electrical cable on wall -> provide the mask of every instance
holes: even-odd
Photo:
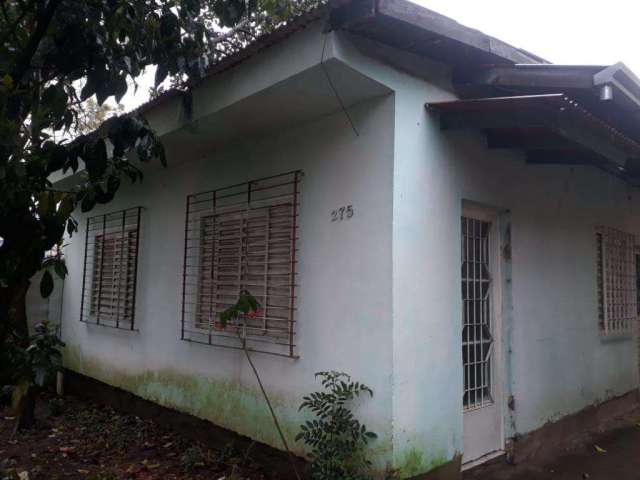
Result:
[[[340,96],[334,84],[324,63],[324,58],[326,46],[327,38],[326,33],[325,35],[322,50],[320,65],[327,79],[328,83],[334,94],[341,108],[348,120],[356,136],[359,136],[359,133],[352,118],[351,117]]]

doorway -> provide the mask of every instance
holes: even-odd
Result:
[[[499,239],[496,214],[492,211],[474,207],[464,208],[461,220],[461,256],[462,330],[461,334],[463,369],[463,441],[464,445],[463,464],[466,468],[499,455],[503,450],[504,443],[503,436],[501,362],[499,256]]]

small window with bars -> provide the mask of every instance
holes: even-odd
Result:
[[[490,251],[491,223],[485,220],[463,216],[461,220],[462,242],[461,248],[462,284],[462,351],[464,387],[463,398],[463,409],[467,411],[493,404],[493,374],[494,328],[492,316],[492,292],[493,288]]]
[[[187,199],[185,235],[183,306],[181,327],[183,340],[230,348],[239,348],[243,340],[251,350],[291,357],[297,357],[295,339],[297,236],[301,171],[252,181],[212,191],[190,195]],[[261,309],[251,318],[240,318],[223,328],[219,321],[219,314],[237,301],[241,292],[246,290],[258,300]]]
[[[597,294],[599,327],[602,334],[607,335],[624,334],[631,333],[637,316],[637,287],[635,247],[635,239],[634,235],[608,227],[597,227],[596,232],[597,272]]]
[[[81,321],[105,326],[131,330],[135,330],[135,300],[141,207],[134,208],[89,218],[87,222],[81,314]]]

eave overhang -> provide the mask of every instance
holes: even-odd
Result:
[[[532,64],[465,66],[454,70],[453,80],[456,91],[461,98],[475,98],[551,94],[562,92],[624,134],[640,142],[640,79],[621,62],[610,66]]]
[[[426,104],[427,108],[438,113],[442,130],[475,129],[486,133],[488,148],[512,148],[524,150],[529,163],[577,164],[592,165],[605,170],[636,186],[640,186],[640,144],[595,115],[565,94],[538,95],[499,97],[460,100]]]

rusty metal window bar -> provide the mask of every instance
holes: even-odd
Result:
[[[634,235],[608,227],[600,227],[596,228],[597,274],[597,291],[599,330],[603,335],[627,334],[632,332],[634,323],[637,317],[637,300],[635,242]]]
[[[137,263],[139,247],[141,206],[87,218],[81,312],[80,316],[81,322],[122,329],[135,330],[135,303],[137,280]]]
[[[490,269],[490,222],[466,217],[462,217],[462,270],[461,274],[462,280],[463,325],[462,334],[462,348],[464,383],[463,406],[465,411],[476,409],[492,404],[492,375],[493,327],[491,319],[492,280]]]
[[[241,348],[241,341],[245,341],[249,350],[289,357],[297,357],[295,338],[296,287],[297,237],[301,172],[296,171],[215,190],[188,195],[186,209],[181,339],[226,348]],[[261,307],[255,318],[244,318],[223,328],[219,321],[219,314],[235,303],[243,290],[248,290],[259,302]]]

